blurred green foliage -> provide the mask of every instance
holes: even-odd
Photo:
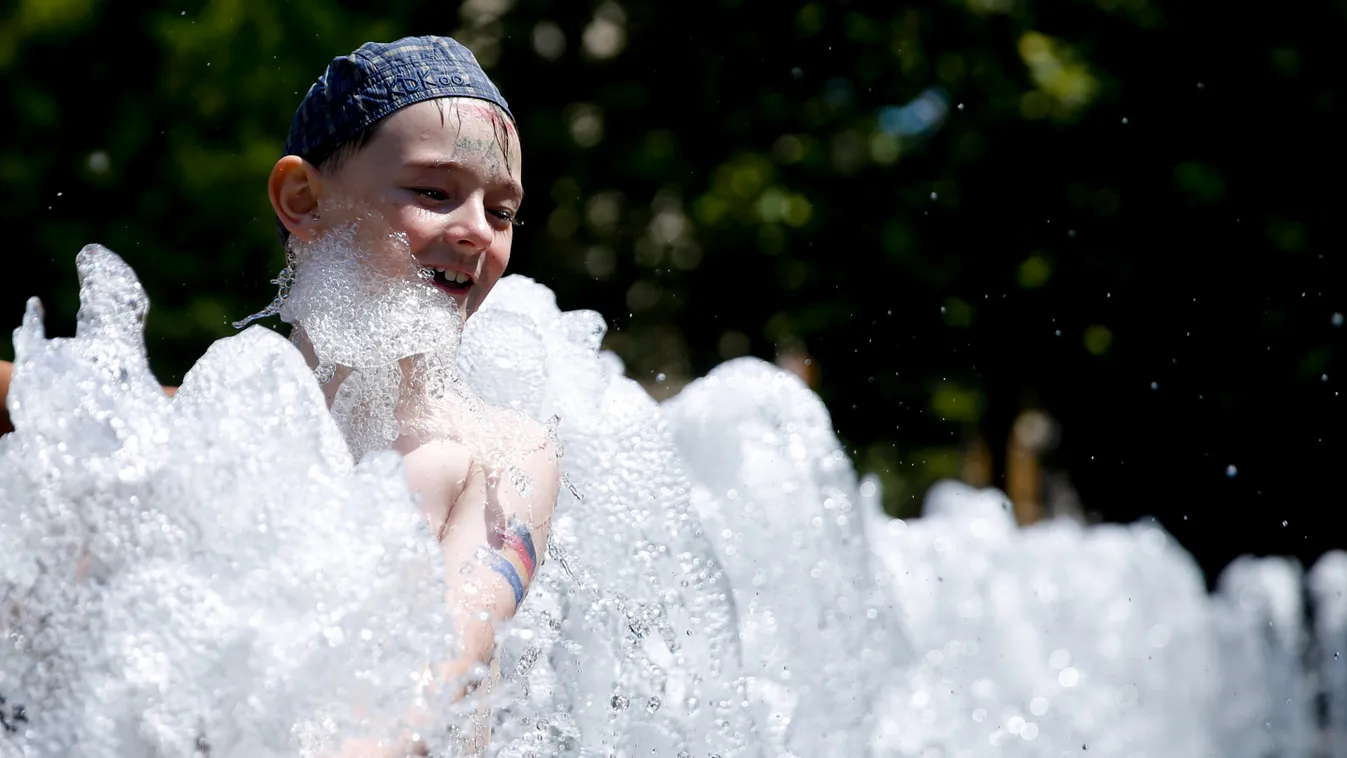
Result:
[[[889,511],[910,514],[933,477],[957,475],[970,436],[986,439],[998,470],[1011,423],[1022,408],[1044,406],[1066,430],[1052,464],[1073,476],[1091,508],[1120,519],[1155,511],[1192,546],[1199,537],[1178,516],[1252,507],[1269,491],[1298,502],[1312,497],[1326,442],[1340,439],[1341,401],[1327,380],[1341,359],[1341,234],[1334,204],[1308,188],[1306,177],[1341,167],[1342,87],[1335,58],[1303,40],[1345,24],[1341,3],[1247,15],[1210,4],[1163,5],[1152,0],[927,0],[910,4],[734,0],[681,3],[531,0],[353,3],[333,0],[8,0],[0,24],[0,184],[13,273],[0,283],[0,307],[16,325],[26,296],[42,296],[53,332],[69,331],[76,306],[73,255],[86,242],[104,242],[136,267],[153,299],[147,339],[160,377],[172,383],[231,322],[271,300],[270,277],[282,260],[263,186],[301,96],[329,59],[370,40],[426,33],[452,34],[474,48],[520,116],[528,196],[511,269],[550,284],[564,308],[595,308],[610,320],[609,344],[656,396],[668,395],[724,358],[804,353],[841,434],[862,468],[882,475]],[[883,112],[935,88],[948,92],[948,116],[937,131],[918,139],[884,129]],[[1240,544],[1198,556],[1218,564]],[[1232,484],[1222,472],[1237,459],[1242,479]],[[1239,31],[1211,34],[1213,18]]]

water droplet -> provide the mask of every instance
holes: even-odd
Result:
[[[965,107],[963,103],[959,103],[956,108],[961,111],[964,110]]]
[[[1343,313],[1339,312],[1335,312],[1331,318],[1331,322],[1334,327],[1341,327],[1344,321]]]
[[[662,383],[666,381],[666,374],[662,373],[657,373],[655,378],[657,382]]]
[[[1237,474],[1237,467],[1232,464],[1227,466],[1226,471],[1226,475],[1230,478],[1234,478]]]
[[[931,192],[930,195],[930,200],[934,200],[938,199],[938,193],[936,192]]]
[[[1121,123],[1126,126],[1129,122],[1128,119],[1125,117],[1121,119]]]
[[[618,711],[626,710],[629,705],[629,700],[627,697],[619,695],[614,695],[611,700],[611,708]]]
[[[1289,523],[1287,520],[1283,520],[1282,522],[1282,526],[1285,527],[1286,527],[1290,524]]]
[[[656,696],[651,696],[646,705],[646,712],[652,714],[659,710],[662,702],[660,698]]]

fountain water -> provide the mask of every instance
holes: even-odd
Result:
[[[492,690],[492,755],[877,756],[1071,755],[1308,758],[1340,752],[1347,715],[1347,675],[1337,654],[1347,628],[1347,556],[1328,556],[1307,575],[1314,624],[1305,625],[1301,574],[1291,563],[1250,559],[1231,568],[1214,598],[1207,595],[1193,562],[1156,525],[1085,527],[1060,521],[1016,530],[1001,495],[946,484],[932,491],[924,519],[894,522],[878,512],[878,484],[858,481],[819,400],[796,378],[757,360],[730,361],[660,406],[622,374],[620,361],[601,350],[604,320],[592,312],[561,312],[549,289],[519,276],[502,280],[456,341],[432,350],[468,397],[553,426],[566,481],[554,515],[550,548],[527,600],[499,638],[503,683]],[[445,734],[482,703],[445,704],[422,672],[451,649],[441,557],[376,423],[389,409],[329,413],[314,375],[293,345],[259,326],[213,345],[170,401],[148,371],[141,330],[149,303],[130,269],[109,251],[90,246],[79,256],[82,306],[75,338],[47,339],[34,301],[15,335],[17,366],[9,405],[18,430],[0,440],[0,690],[0,756],[321,755],[339,735],[421,732],[446,755],[455,749]],[[428,707],[440,722],[407,724],[405,715]],[[1327,704],[1322,730],[1312,705],[1320,695]]]
[[[321,743],[324,735],[391,729],[427,692],[416,677],[426,658],[447,650],[441,553],[410,497],[395,453],[376,453],[354,464],[311,373],[294,347],[270,331],[256,327],[213,346],[186,377],[172,402],[161,393],[148,368],[140,329],[149,303],[130,269],[107,250],[90,246],[78,256],[82,306],[74,339],[46,339],[35,300],[15,334],[16,364],[9,405],[17,430],[0,441],[0,619],[7,637],[0,649],[0,689],[12,703],[23,703],[25,719],[0,746],[0,754],[70,756],[187,755],[291,755],[294,741]]]

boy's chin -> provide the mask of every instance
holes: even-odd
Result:
[[[465,319],[469,316],[476,310],[477,300],[473,295],[472,288],[458,292],[445,292],[456,307],[461,318]]]

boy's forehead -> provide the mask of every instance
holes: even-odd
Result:
[[[424,101],[405,108],[389,116],[376,137],[386,137],[385,143],[400,154],[413,153],[429,158],[435,153],[442,153],[441,157],[447,159],[460,152],[487,153],[497,160],[509,155],[510,170],[518,171],[520,146],[513,125],[486,103],[467,99],[445,99],[438,101]]]

